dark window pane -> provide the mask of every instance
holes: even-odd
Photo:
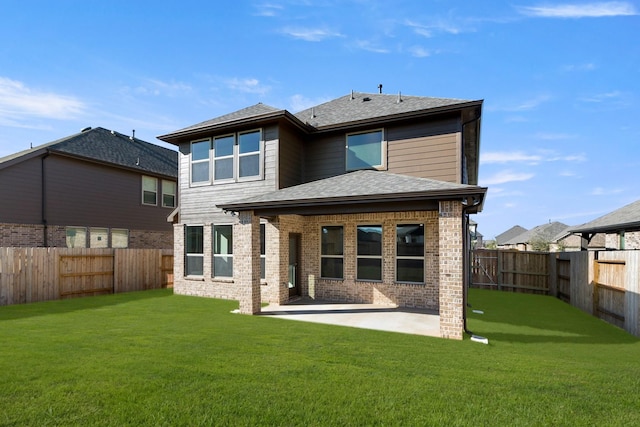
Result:
[[[326,278],[332,278],[343,279],[343,258],[321,258],[321,277]]]
[[[266,277],[266,259],[263,257],[261,257],[260,262],[260,266],[261,270],[260,273],[260,277],[261,279],[265,279]]]
[[[424,257],[424,228],[422,224],[404,224],[397,226],[397,256],[417,256]]]
[[[216,138],[214,141],[214,156],[217,157],[228,156],[233,155],[233,150],[235,139],[234,141],[234,136],[228,136],[226,137]]]
[[[382,165],[382,131],[378,131],[368,133],[348,135],[347,140],[347,169],[361,169],[374,167]]]
[[[174,195],[164,194],[163,197],[163,206],[166,207],[175,207],[175,197]]]
[[[245,156],[239,157],[239,177],[258,176],[260,173],[259,160],[260,158],[259,154]]]
[[[192,143],[192,160],[203,160],[209,158],[209,154],[210,142],[208,141],[202,141],[198,142]]]
[[[143,203],[145,204],[156,205],[156,193],[154,192],[144,191],[143,194]]]
[[[321,230],[322,247],[321,252],[322,255],[343,255],[343,226],[323,226]]]
[[[203,226],[187,226],[186,229],[186,244],[185,242],[186,253],[191,254],[203,254]]]
[[[357,263],[357,279],[362,280],[382,280],[382,260],[380,259],[358,258]]]
[[[217,180],[233,178],[233,158],[225,158],[227,159],[215,160],[215,180]]]
[[[192,174],[191,178],[192,182],[205,182],[209,180],[209,162],[198,163],[192,164]]]
[[[188,275],[203,276],[203,256],[186,256],[186,263],[185,274]]]
[[[424,282],[424,260],[406,259],[397,259],[397,281],[406,282],[413,282],[420,283]]]
[[[214,277],[233,277],[233,258],[229,256],[214,256]]]
[[[239,153],[241,154],[253,152],[256,152],[260,150],[260,131],[255,132],[239,134]]]
[[[357,255],[367,255],[371,256],[382,255],[382,226],[373,225],[371,226],[358,226],[357,231]]]
[[[260,251],[261,255],[265,255],[266,253],[266,228],[265,224],[260,224]]]

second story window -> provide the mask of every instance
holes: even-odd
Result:
[[[191,161],[190,178],[192,184],[199,184],[208,183],[210,180],[210,139],[191,142]]]
[[[211,140],[192,141],[191,146],[191,185],[222,184],[232,182],[258,180],[263,178],[264,145],[261,130],[254,130],[213,137]]]
[[[233,135],[214,138],[214,181],[233,180],[234,178],[234,156],[235,136]]]
[[[174,208],[176,205],[176,183],[172,181],[164,180],[162,182],[162,206],[165,207]]]
[[[157,178],[146,176],[142,176],[142,203],[145,205],[157,205],[157,188],[158,182]]]
[[[382,129],[373,131],[361,133],[348,134],[346,137],[346,170],[349,171],[363,169],[386,169],[386,141],[384,141],[384,134]]]

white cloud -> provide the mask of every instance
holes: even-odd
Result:
[[[488,108],[489,111],[496,111],[519,112],[534,110],[544,103],[550,100],[551,96],[546,94],[542,94],[537,96],[514,103],[510,105],[506,105],[490,106]]]
[[[520,12],[525,15],[534,17],[555,18],[589,18],[638,15],[634,5],[628,2],[610,1],[612,2],[599,2],[576,4],[563,4],[543,6],[521,7]]]
[[[522,152],[490,152],[481,154],[480,158],[481,164],[497,163],[520,162],[538,162],[542,160],[542,156],[538,155],[527,154]]]
[[[428,50],[422,47],[418,46],[413,46],[409,48],[409,52],[413,55],[412,56],[420,58],[427,57],[431,56],[431,52]]]
[[[597,68],[595,64],[593,63],[585,63],[583,64],[573,64],[562,67],[562,70],[566,72],[581,71],[592,71],[596,69]]]
[[[307,98],[300,94],[296,94],[291,97],[289,102],[291,111],[296,112],[302,111],[311,107],[321,104],[330,100],[330,98],[320,98],[315,100]]]
[[[375,53],[379,53],[386,54],[390,52],[388,49],[376,45],[372,42],[367,40],[358,40],[355,44],[358,48]]]
[[[272,17],[277,15],[284,9],[282,5],[273,4],[269,3],[266,3],[257,5],[256,6],[257,11],[255,15],[257,16]]]
[[[271,90],[271,86],[262,85],[258,79],[252,78],[231,78],[225,80],[226,85],[231,89],[241,92],[254,94],[258,94],[263,95],[267,93]]]
[[[597,196],[605,195],[605,196],[614,194],[618,194],[623,193],[624,189],[608,189],[601,187],[595,187],[590,194],[590,195]]]
[[[582,162],[586,160],[586,155],[582,153],[578,154],[565,155],[561,155],[552,150],[539,150],[539,152],[535,154],[527,153],[521,151],[507,152],[494,152],[482,153],[480,157],[481,164],[522,162],[534,165],[543,162],[554,162],[558,161],[575,162]]]
[[[51,92],[41,91],[29,88],[24,83],[0,76],[0,120],[6,125],[12,126],[25,127],[23,121],[28,118],[39,118],[65,120],[77,118],[85,112],[87,108],[86,104],[77,98]]]
[[[315,28],[293,27],[284,27],[280,32],[291,37],[302,40],[316,42],[324,40],[330,38],[339,37],[343,37],[341,33],[325,28]]]
[[[456,35],[463,32],[463,28],[455,23],[448,20],[439,19],[427,24],[418,23],[418,22],[410,20],[405,20],[405,25],[412,29],[414,33],[427,38],[433,37],[436,33],[444,33]],[[470,31],[470,28],[465,28],[465,31]]]
[[[134,92],[139,95],[162,96],[168,96],[172,97],[177,95],[181,95],[187,92],[192,92],[192,87],[186,83],[170,81],[172,82],[166,82],[156,79],[146,79],[144,83],[134,89]]]
[[[490,185],[501,184],[518,181],[525,181],[529,180],[535,176],[533,173],[520,173],[507,170],[495,174],[487,178],[481,180],[481,185],[486,186]]]
[[[619,99],[622,94],[618,91],[612,91],[610,92],[604,93],[593,95],[594,96],[580,98],[580,101],[584,102],[593,103],[599,103],[611,100]]]

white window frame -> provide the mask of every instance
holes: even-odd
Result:
[[[345,258],[344,252],[345,242],[345,228],[344,224],[322,224],[319,231],[320,233],[320,240],[319,238],[320,246],[320,278],[324,279],[335,280],[344,280]],[[323,254],[322,241],[322,231],[324,227],[341,227],[343,236],[342,243],[342,255],[333,255]],[[324,276],[322,273],[322,263],[323,259],[342,259],[343,270],[342,271],[342,277],[336,277]]]
[[[230,134],[220,135],[215,136],[212,140],[211,146],[212,154],[212,179],[214,184],[221,184],[228,183],[236,181],[237,167],[236,162],[237,142],[237,138],[235,133]],[[217,160],[228,160],[231,159],[232,167],[232,176],[229,178],[216,179],[216,172],[215,172]],[[215,141],[219,139],[227,138],[232,137],[233,139],[232,153],[218,157],[216,154],[215,145]]]
[[[189,181],[190,187],[194,187],[201,186],[210,185],[213,176],[212,171],[212,142],[211,138],[206,138],[195,140],[190,142],[189,161]],[[208,164],[208,176],[207,180],[193,182],[193,164],[206,163]],[[201,142],[208,142],[209,147],[208,150],[208,157],[204,159],[193,160],[193,145]]]
[[[260,273],[261,280],[266,280],[266,246],[267,242],[266,235],[266,223],[260,223],[261,245],[260,252],[261,266],[261,275]]]
[[[204,251],[205,227],[200,224],[185,224],[184,229],[184,277],[203,277],[204,273]],[[191,253],[187,252],[188,250],[188,244],[187,240],[188,230],[189,227],[202,227],[202,235],[203,245],[202,252],[197,252]],[[202,275],[198,275],[188,274],[187,269],[187,262],[189,257],[194,258],[201,258],[202,260],[203,270]]]
[[[366,169],[387,170],[387,142],[386,133],[384,128],[378,128],[365,131],[347,133],[345,137],[345,171],[352,171]],[[349,137],[357,135],[362,135],[372,133],[381,132],[381,164],[362,168],[349,166]]]
[[[356,246],[355,250],[356,254],[356,281],[375,282],[382,282],[384,279],[384,264],[383,260],[384,256],[384,245],[385,241],[384,236],[384,225],[381,223],[378,224],[374,223],[368,223],[364,224],[356,224],[356,231],[355,240]],[[359,227],[380,227],[381,231],[381,251],[380,255],[360,255],[358,252],[358,231],[357,233]],[[378,279],[359,278],[358,259],[380,259],[380,278]]]
[[[425,284],[425,273],[426,259],[425,255],[426,241],[426,226],[424,222],[407,222],[405,223],[397,223],[395,226],[395,236],[396,242],[394,250],[395,260],[394,259],[395,271],[395,281],[398,283],[421,284]],[[423,233],[423,243],[422,241],[423,248],[422,255],[420,256],[398,255],[397,251],[398,249],[397,238],[398,240],[398,226],[407,226],[409,225],[417,225],[422,227]],[[421,260],[423,263],[423,270],[422,279],[420,282],[416,282],[403,280],[398,280],[398,260]]]
[[[213,224],[212,227],[211,233],[212,241],[211,247],[212,251],[212,277],[216,278],[227,279],[232,279],[234,274],[233,258],[233,251],[234,229],[233,224],[229,223]],[[216,246],[215,235],[217,227],[224,227],[228,226],[231,227],[231,253],[221,254],[216,254]],[[231,275],[227,276],[219,275],[216,271],[215,264],[215,260],[216,256],[220,258],[225,257],[231,258],[232,265],[231,270]]]
[[[158,178],[145,175],[143,175],[142,178],[142,204],[146,206],[157,206],[158,202]],[[145,186],[145,180],[153,180],[154,186],[155,202],[153,203],[147,203],[145,200],[145,193],[149,192],[150,194],[151,192],[152,191],[146,189]]]
[[[237,182],[254,181],[263,179],[264,171],[264,142],[262,128],[249,130],[236,133],[236,143],[234,147],[234,176]],[[258,175],[253,175],[244,177],[240,177],[240,159],[243,157],[254,156],[258,154],[259,170]],[[258,133],[259,137],[259,144],[258,151],[255,151],[247,153],[240,153],[240,135],[249,134],[251,133]]]
[[[162,180],[162,207],[171,208],[176,208],[176,203],[177,183],[174,181],[166,180]],[[165,196],[173,196],[173,204],[170,205],[165,203]],[[171,187],[172,193],[168,192],[166,188]]]

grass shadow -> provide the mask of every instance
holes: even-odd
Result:
[[[469,295],[469,301],[474,307],[468,309],[468,328],[476,334],[486,337],[491,341],[504,342],[527,343],[624,344],[636,344],[639,339],[619,328],[552,297],[519,293],[512,293],[489,290],[471,289]],[[482,310],[484,314],[473,313],[473,310]]]
[[[173,289],[155,289],[153,290],[140,291],[90,297],[75,298],[5,306],[0,307],[0,322],[10,320],[65,313],[86,310],[90,310],[123,304],[135,301],[157,298],[162,298],[173,295]]]

